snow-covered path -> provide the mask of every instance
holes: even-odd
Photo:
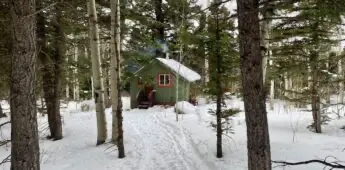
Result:
[[[203,159],[202,155],[200,155],[191,138],[186,134],[185,129],[181,129],[175,125],[174,125],[162,120],[163,112],[151,112],[154,110],[141,111],[143,110],[134,110],[125,114],[128,121],[126,128],[131,129],[136,133],[132,133],[130,138],[136,138],[136,144],[139,145],[137,149],[141,152],[140,155],[141,157],[136,169],[144,168],[151,169],[161,169],[188,170],[186,169],[194,170],[215,169],[215,166]]]
[[[42,170],[59,170],[63,169],[84,170],[104,169],[161,170],[210,170],[217,169],[215,165],[204,157],[199,151],[188,130],[163,120],[165,119],[163,108],[157,107],[146,110],[140,110],[136,109],[124,112],[124,127],[126,158],[121,160],[117,158],[117,154],[116,147],[111,147],[110,143],[97,147],[95,146],[96,132],[96,118],[94,112],[82,112],[70,114],[66,112],[64,129],[65,135],[64,140],[54,142],[43,139],[40,144],[41,148]],[[107,116],[108,136],[110,136],[111,132],[111,115],[108,110]]]

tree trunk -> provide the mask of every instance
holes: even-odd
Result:
[[[338,61],[338,75],[340,75],[339,88],[339,101],[337,102],[343,103],[344,97],[344,82],[343,77],[344,79],[343,72],[343,62],[341,57]]]
[[[162,0],[154,0],[155,9],[155,13],[156,19],[155,28],[156,30],[154,32],[154,38],[159,38],[157,39],[163,41],[164,39],[164,17],[162,9]]]
[[[216,80],[216,86],[217,90],[216,99],[216,118],[217,123],[216,127],[217,131],[217,140],[216,144],[217,148],[217,158],[221,158],[223,157],[222,146],[222,121],[221,123],[222,113],[221,109],[222,105],[222,97],[223,93],[221,83],[221,69],[222,57],[220,53],[220,46],[218,45],[216,45],[216,58],[217,56],[216,67],[217,70],[216,75],[217,73]],[[220,38],[219,19],[219,4],[216,8],[216,44],[220,44]],[[218,1],[215,2],[218,3]]]
[[[318,133],[322,133],[321,124],[321,118],[320,101],[320,97],[318,93],[319,84],[318,75],[318,55],[316,54],[311,54],[310,60],[311,68],[311,72],[312,78],[311,83],[312,81],[311,88],[311,97],[313,121],[313,127],[315,128],[315,132]]]
[[[112,141],[117,143],[118,149],[118,158],[125,158],[125,153],[123,141],[123,130],[122,123],[123,119],[122,114],[122,102],[120,92],[120,84],[121,86],[120,77],[121,68],[120,66],[121,56],[120,52],[121,44],[120,15],[120,4],[119,0],[111,0],[111,43],[112,41],[111,48],[111,86],[111,94],[113,119],[112,130]]]
[[[10,0],[11,7],[12,21],[12,47],[11,70],[10,108],[11,112],[11,170],[40,170],[39,153],[38,129],[37,122],[36,97],[35,91],[36,87],[36,50],[35,17],[31,16],[35,11],[36,3],[35,5],[35,0]]]
[[[73,97],[75,101],[79,101],[80,97],[79,86],[78,69],[76,68],[74,68],[73,73],[74,78],[73,91]],[[74,57],[73,59],[75,63],[78,63],[79,57],[79,55],[83,55],[85,54],[84,49],[82,45],[78,46],[80,47],[76,46],[75,49]]]
[[[263,70],[263,81],[265,86],[266,78],[267,78],[266,75],[268,62],[269,56],[269,40],[267,40],[271,37],[269,36],[270,28],[270,20],[266,18],[268,18],[271,16],[269,11],[265,11],[264,13],[263,11],[263,20],[261,23],[261,55],[263,58],[262,64]]]
[[[48,119],[48,123],[51,135],[47,137],[50,139],[57,140],[62,139],[62,128],[60,110],[60,87],[61,67],[60,69],[62,58],[63,52],[64,35],[62,31],[61,24],[61,10],[58,4],[55,11],[56,13],[54,17],[53,22],[54,34],[53,32],[54,40],[54,49],[52,57],[47,56],[48,51],[46,47],[46,39],[45,20],[43,11],[37,14],[37,31],[38,45],[40,50],[38,59],[39,58],[42,65],[42,74],[43,84],[44,98],[46,103]],[[37,6],[38,10],[42,8],[42,0],[37,0]]]
[[[274,110],[274,106],[275,92],[275,82],[273,78],[272,78],[270,82],[270,110]],[[270,60],[270,66],[273,67],[273,60]]]
[[[101,56],[103,65],[102,68],[104,70],[102,70],[104,81],[104,98],[105,108],[110,108],[111,106],[111,102],[109,96],[109,65],[107,63],[109,55],[107,46],[106,46],[103,44],[102,43],[101,50]]]
[[[106,123],[104,107],[104,94],[103,81],[101,75],[101,70],[100,63],[101,63],[99,47],[99,32],[97,24],[97,16],[96,11],[95,0],[89,0],[88,9],[89,18],[90,36],[90,46],[92,62],[92,69],[93,85],[95,102],[96,106],[97,128],[97,145],[104,144],[107,136]]]
[[[271,170],[271,159],[269,135],[265,99],[265,95],[263,81],[262,58],[260,51],[260,28],[258,14],[259,9],[258,0],[237,0],[238,19],[239,39],[240,46],[241,66],[242,81],[245,111],[245,116],[247,128],[247,133],[248,165],[248,170]]]

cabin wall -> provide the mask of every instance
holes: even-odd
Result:
[[[164,66],[159,62],[158,61],[154,61],[148,65],[139,72],[137,76],[132,78],[130,87],[131,101],[131,108],[133,108],[137,107],[136,97],[139,91],[140,90],[144,88],[143,84],[142,86],[137,84],[139,75],[140,76],[144,77],[151,76],[153,77],[154,86],[153,86],[156,91],[156,102],[159,104],[174,104],[176,99],[176,76],[174,72]],[[188,100],[189,90],[189,85],[190,83],[183,78],[179,76],[179,101],[184,100]],[[172,86],[168,87],[159,87],[158,84],[158,79],[157,75],[160,74],[171,74],[171,76]]]

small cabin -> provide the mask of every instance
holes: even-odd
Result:
[[[146,108],[150,107],[154,105],[174,105],[176,101],[186,101],[190,100],[190,84],[202,78],[199,74],[183,65],[175,60],[171,59],[163,58],[155,58],[146,65],[138,70],[131,79],[130,86],[131,104],[131,108]]]

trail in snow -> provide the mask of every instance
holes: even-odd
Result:
[[[137,166],[140,169],[139,167],[145,167],[149,169],[163,169],[186,170],[202,170],[215,169],[215,165],[205,164],[208,160],[204,160],[201,155],[198,154],[193,146],[194,143],[186,135],[183,131],[174,125],[170,124],[161,120],[159,112],[155,112],[150,109],[146,111],[140,110],[134,110],[127,113],[127,120],[129,120],[130,129],[131,127],[141,139],[138,143],[138,145],[143,145],[137,148],[145,148],[142,150],[140,162]]]

